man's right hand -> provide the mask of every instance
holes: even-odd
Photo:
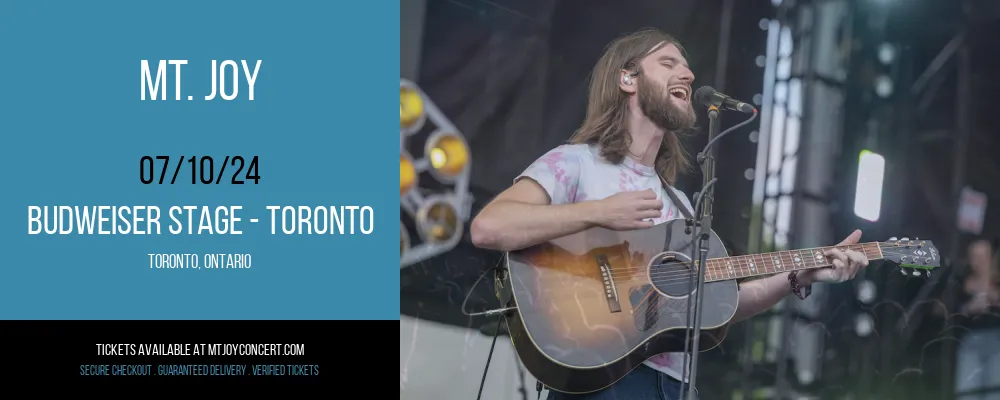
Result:
[[[663,200],[657,199],[657,195],[651,188],[643,191],[623,192],[598,201],[597,214],[597,224],[605,228],[615,230],[630,230],[648,228],[654,225],[653,219],[662,216]]]

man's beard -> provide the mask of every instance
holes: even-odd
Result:
[[[650,82],[644,79],[639,79],[638,88],[638,101],[640,109],[646,117],[663,130],[678,133],[693,129],[696,119],[693,107],[688,103],[685,108],[681,108],[674,104],[666,90],[655,83]]]

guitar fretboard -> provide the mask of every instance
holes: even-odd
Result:
[[[882,259],[883,255],[878,242],[868,243],[784,251],[720,258],[708,259],[705,277],[706,282],[720,281],[759,276],[806,269],[827,267],[832,266],[833,259],[824,254],[828,249],[853,250],[864,255],[869,261]]]

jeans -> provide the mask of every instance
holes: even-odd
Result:
[[[683,397],[679,397],[681,382],[669,376],[644,365],[640,366],[611,386],[600,391],[586,394],[568,394],[549,390],[547,400],[685,400],[687,393],[686,389]],[[695,388],[695,398],[699,398]]]

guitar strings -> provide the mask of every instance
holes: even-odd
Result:
[[[766,271],[754,274],[748,267],[744,267],[739,261],[748,257],[759,257],[762,261],[764,256],[772,256],[776,254],[781,258],[782,266],[787,261],[792,261],[791,265],[795,266],[793,256],[808,251],[847,247],[853,250],[860,247],[869,261],[883,259],[886,254],[903,256],[903,252],[893,250],[899,248],[906,248],[910,246],[880,246],[880,242],[824,247],[757,254],[709,259],[709,268],[706,282],[722,281],[757,275],[770,275],[785,272],[817,268],[828,267],[832,264],[818,264],[810,257],[801,257],[802,263],[795,267],[780,270]],[[649,273],[649,284],[667,284],[690,280],[696,270],[656,271]],[[636,274],[647,269],[646,265],[613,269],[610,274],[612,278],[630,280],[635,278]],[[725,258],[736,259],[737,263],[732,275],[718,263]],[[674,263],[653,264],[653,267],[669,265]],[[876,248],[870,248],[873,244]]]
[[[734,266],[734,269],[750,270],[749,263],[755,264],[759,261],[752,258],[757,257],[762,262],[766,263],[765,254],[759,255],[725,257],[708,259],[709,270],[724,271],[728,270],[721,264],[722,260],[729,259],[736,260],[737,265]],[[800,262],[796,263],[793,256],[783,255],[777,256],[770,256],[771,259],[781,258],[782,266],[787,260],[789,264],[805,264],[806,257],[796,256],[800,258]],[[875,251],[865,249],[864,252],[866,257],[871,260],[880,258],[880,253]],[[629,267],[614,269],[612,273],[616,271],[633,271],[646,269],[643,265],[636,267]],[[663,266],[673,264],[685,264],[687,262],[675,261],[661,264],[654,264],[651,266]],[[750,258],[745,267],[740,261],[746,261],[745,258]],[[824,254],[822,258],[828,258]],[[699,264],[697,261],[693,264]]]
[[[645,290],[641,297],[631,309],[633,313],[638,313],[642,315],[641,320],[634,320],[637,324],[641,322],[643,327],[651,326],[659,317],[684,312],[675,308],[685,305],[689,301],[690,297],[661,302],[660,297],[655,295],[660,294],[653,285],[639,290]],[[884,259],[886,254],[903,256],[905,252],[893,251],[894,248],[903,247],[899,246],[871,249],[867,249],[863,243],[861,246],[869,260]],[[829,265],[821,265],[805,266],[804,262],[802,267],[792,269],[799,270],[824,267]],[[686,276],[683,280],[690,282],[691,271],[685,271],[680,273]],[[868,254],[871,250],[873,253],[878,250],[878,254]],[[603,297],[604,293],[600,292],[600,296]],[[642,268],[631,268],[636,270]],[[631,295],[627,295],[626,298],[631,297]],[[595,290],[595,294],[599,291]]]
[[[828,248],[816,248],[797,251],[778,252],[759,254],[708,259],[706,278],[713,279],[729,279],[755,275],[763,275],[777,273],[804,268],[825,267],[833,264],[820,264],[812,257],[804,257],[800,254],[791,254],[802,252]],[[682,270],[654,271],[649,273],[651,279],[661,282],[668,282],[656,278],[680,277],[682,279],[687,279],[698,270],[697,266],[694,270]],[[630,267],[617,268],[611,269],[611,278],[620,278],[632,276],[648,269],[647,266],[628,266]],[[869,260],[881,258],[881,250],[863,247],[868,244],[844,246],[853,250],[858,246]],[[660,267],[675,264],[689,264],[685,262],[676,261],[659,264],[654,264],[649,267]],[[735,265],[729,264],[720,264],[727,258],[735,261]],[[768,268],[765,257],[771,258],[772,262]],[[776,267],[775,259],[779,259],[781,267]],[[828,257],[820,253],[824,262]],[[794,257],[799,257],[799,263],[795,262]],[[754,273],[754,270],[760,271],[763,268],[763,272]],[[759,268],[757,266],[758,262],[763,262]],[[754,267],[749,267],[750,263],[754,263]],[[790,269],[783,266],[792,265]],[[731,271],[726,267],[732,267]],[[695,265],[699,264],[696,260]]]
[[[683,298],[661,302],[657,294],[662,295],[655,286],[659,284],[669,284],[679,282],[689,282],[694,271],[682,271],[677,274],[685,276],[680,279],[672,279],[672,276],[667,279],[658,279],[651,277],[649,287],[644,289],[646,291],[631,309],[633,313],[641,313],[643,326],[650,326],[655,323],[655,319],[665,315],[662,311],[665,306],[669,307],[667,315],[686,312],[675,308],[685,306],[695,292],[685,293]],[[832,264],[815,264],[807,267],[804,262],[799,267],[773,272],[775,273],[827,267]],[[867,255],[869,249],[865,249],[866,257],[869,261],[882,258],[885,256],[882,251],[873,255]],[[719,279],[718,281],[734,279],[732,277]],[[706,283],[711,282],[706,274]],[[758,275],[774,274],[766,272]],[[653,264],[661,266],[666,264]],[[603,297],[603,292],[599,295]]]
[[[792,265],[792,267],[769,267],[764,266],[760,268],[756,267],[752,268],[740,266],[734,268],[730,271],[720,266],[714,266],[710,265],[706,274],[706,281],[714,281],[727,280],[758,275],[766,275],[805,269],[828,267],[833,263],[823,263],[812,260],[808,262],[802,259],[800,263],[782,261],[782,265]],[[654,271],[649,273],[649,278],[653,283],[666,284],[683,281],[688,281],[698,269],[693,270],[684,269],[680,270]],[[620,269],[617,274],[612,270],[612,278],[632,277],[648,269],[647,267],[629,267]],[[653,264],[652,267],[660,267],[674,264],[676,263],[666,263],[662,264]],[[878,258],[866,254],[869,261]],[[827,257],[823,256],[826,261]]]
[[[686,281],[689,282],[694,271],[668,271],[670,272],[651,273],[650,284],[667,284]],[[766,272],[757,275],[767,275],[776,273],[828,267],[833,264],[816,264],[814,261],[813,265],[805,265],[805,262],[800,266],[773,272]],[[732,277],[726,277],[721,279],[711,278],[705,282],[711,282],[735,279]],[[884,258],[877,255],[866,255],[869,261]],[[640,301],[637,307],[641,305],[643,301],[646,301],[645,297],[649,297],[649,292]],[[632,270],[644,270],[643,266],[638,268],[629,268]],[[891,252],[890,250],[889,254],[897,254],[901,255],[904,253]],[[669,264],[655,264],[660,266]],[[884,250],[880,255],[884,255]]]
[[[751,275],[762,274],[768,274],[782,272],[788,269],[785,265],[792,265],[793,269],[797,267],[812,267],[829,266],[833,263],[822,263],[829,260],[829,256],[821,255],[815,259],[798,256],[799,259],[797,263],[794,257],[784,255],[780,256],[772,256],[770,266],[764,256],[739,256],[743,259],[735,259],[735,266],[731,263],[722,264],[724,259],[709,259],[706,277],[717,278],[726,278],[736,274],[747,274]],[[699,269],[695,268],[694,270],[670,271],[654,271],[649,275],[658,276],[663,276],[675,273],[687,275]],[[869,261],[880,257],[879,253],[866,250],[864,254]],[[624,272],[639,272],[648,268],[641,266],[636,267],[625,267]],[[652,267],[660,267],[672,264],[672,263],[653,264]],[[754,272],[760,270],[764,272]],[[759,258],[759,261],[753,258]]]
[[[636,304],[631,308],[633,313],[638,312],[642,314],[642,322],[644,326],[649,326],[656,319],[663,315],[662,311],[665,306],[671,307],[686,304],[690,297],[664,302],[660,302],[659,296],[653,296],[660,293],[651,284]],[[877,242],[851,245],[846,246],[851,249],[859,247],[863,250],[868,260],[884,259],[886,254],[903,256],[903,252],[892,250],[903,246],[880,247]],[[659,278],[671,278],[683,274],[683,278],[674,280],[652,279],[650,283],[668,283],[682,281],[690,282],[690,278],[694,271],[674,271],[676,272],[656,273]],[[832,246],[823,248],[806,249],[740,256],[726,257],[727,258],[759,256],[763,261],[763,256],[777,254],[781,256],[790,256],[793,252],[797,253],[819,249],[840,248],[845,246]],[[805,257],[801,257],[803,261],[799,267],[778,271],[774,273],[786,272],[790,270],[802,270],[831,266],[827,264],[816,264],[814,261],[812,266],[805,265]],[[619,271],[626,270],[640,271],[646,269],[643,267],[618,269]],[[870,249],[866,245],[876,244],[876,248]],[[707,261],[721,260],[726,258],[714,258]],[[673,309],[671,314],[682,312]],[[670,264],[656,264],[652,266],[661,266]],[[746,267],[741,269],[748,272]],[[762,275],[770,274],[766,272]],[[733,278],[724,278],[728,280]],[[602,297],[604,293],[600,292]]]
[[[706,282],[712,282],[729,280],[760,275],[771,275],[783,272],[788,272],[809,269],[823,268],[832,266],[832,264],[813,263],[813,265],[806,265],[804,264],[778,270],[766,271],[755,273],[746,270],[740,271],[736,271],[732,274],[725,272],[719,272],[710,276],[706,275]],[[656,272],[650,273],[650,282],[656,284],[670,284],[680,282],[690,282],[690,278],[694,275],[695,271],[685,270],[680,271],[676,271]]]
[[[671,307],[685,304],[690,298],[675,299],[661,304],[659,300],[659,296],[653,296],[659,293],[654,286],[658,284],[680,282],[689,282],[693,271],[683,271],[678,274],[686,276],[682,279],[659,279],[651,278],[650,287],[646,288],[645,292],[642,296],[631,309],[633,313],[641,313],[643,326],[647,326],[654,322],[653,320],[663,315],[662,311],[663,307],[668,305]],[[808,266],[803,262],[801,266],[790,269],[796,271],[830,266],[830,264],[816,264]],[[868,255],[870,249],[862,248],[866,252],[866,257],[870,260],[882,258],[880,249],[873,249],[879,253]],[[786,272],[786,270],[775,272]],[[684,302],[679,304],[678,300]],[[655,264],[658,265],[668,265],[666,264]],[[754,254],[747,257],[755,256]],[[676,312],[682,311],[672,310]]]

